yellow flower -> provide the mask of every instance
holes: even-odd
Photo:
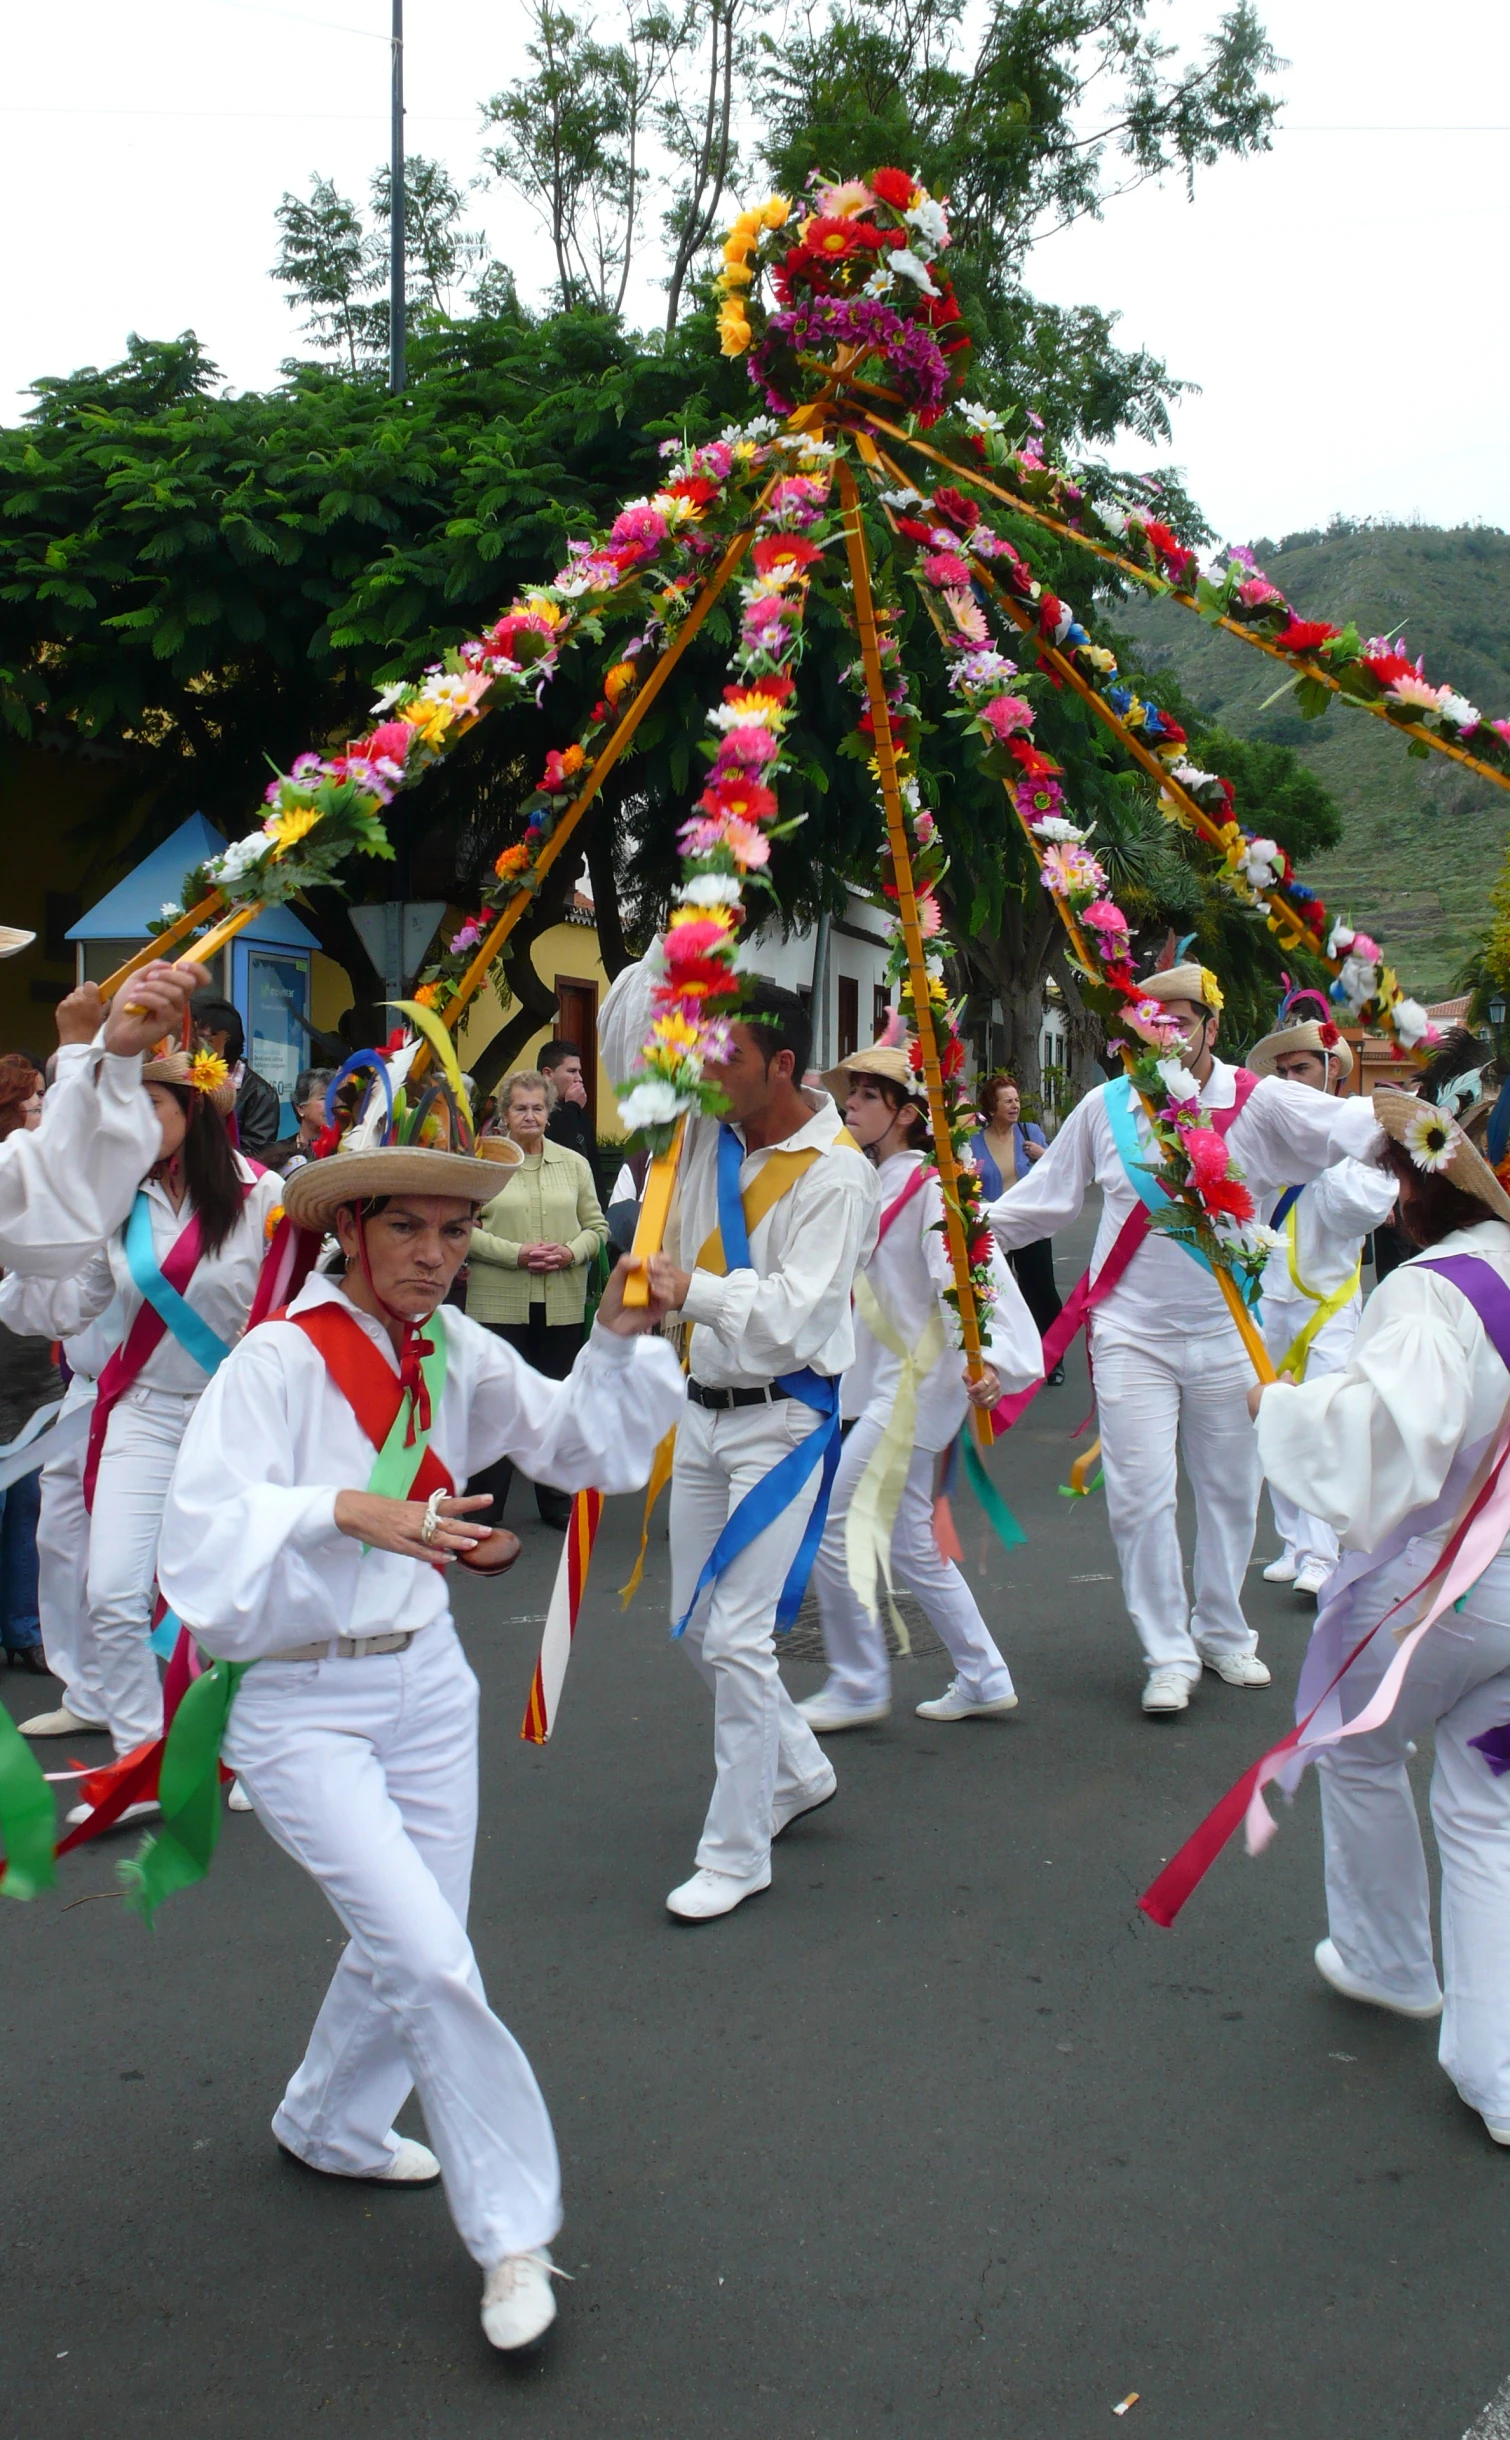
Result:
[[[722,285],[725,291],[751,287],[754,275],[747,262],[728,261],[722,275]]]
[[[529,596],[523,606],[525,612],[543,619],[553,626],[560,624],[565,615],[561,607],[545,596],[537,594]]]
[[[226,1083],[229,1073],[227,1063],[213,1051],[201,1050],[194,1054],[189,1063],[189,1081],[195,1090],[205,1093],[213,1092]]]
[[[1210,969],[1202,965],[1201,970],[1207,1008],[1219,1014],[1224,1006],[1224,995],[1216,977]]]
[[[753,240],[757,238],[762,224],[762,212],[758,209],[747,209],[737,215],[730,234],[744,234]]]
[[[295,808],[278,814],[266,827],[268,834],[277,844],[278,859],[319,824],[320,816],[313,809]]]
[[[774,193],[766,202],[760,215],[766,229],[776,229],[784,226],[790,215],[791,206],[788,197]]]
[[[610,668],[604,680],[604,693],[611,705],[617,706],[621,696],[634,687],[637,673],[634,664],[628,661],[623,661]]]
[[[674,1059],[696,1053],[699,1047],[698,1029],[681,1016],[674,1014],[655,1020],[650,1033],[658,1048]]]
[[[285,1217],[285,1207],[279,1203],[270,1208],[265,1218],[264,1225],[265,1240],[270,1243],[278,1228]]]
[[[743,264],[755,246],[756,241],[753,236],[733,229],[725,240],[723,248],[723,261],[726,266],[735,266]]]
[[[437,981],[419,986],[413,995],[417,1005],[428,1009],[437,1006],[440,998],[440,986]]]
[[[405,715],[407,721],[424,744],[432,746],[439,744],[452,724],[454,716],[453,706],[443,701],[425,701],[417,698]]]

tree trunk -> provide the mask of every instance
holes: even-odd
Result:
[[[1004,901],[996,932],[973,935],[963,942],[963,954],[986,990],[1000,1003],[1006,1038],[1002,1064],[1026,1094],[1040,1095],[1042,1085],[1040,1047],[1043,1016],[1043,985],[1061,937],[1058,918],[1045,892],[1027,904],[1013,893]]]
[[[1067,1072],[1073,1097],[1077,1101],[1107,1079],[1101,1056],[1107,1039],[1101,1016],[1087,1006],[1079,990],[1077,977],[1062,944],[1058,946],[1051,966],[1062,992],[1065,1007],[1068,1039]]]

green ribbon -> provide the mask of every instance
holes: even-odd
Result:
[[[409,1400],[403,1397],[367,1484],[368,1494],[406,1500],[429,1443],[430,1431],[416,1427],[416,1438],[407,1440],[410,1425]],[[424,1326],[434,1335],[430,1353],[421,1359],[421,1368],[429,1397],[432,1418],[438,1414],[447,1371],[447,1342],[442,1308],[437,1308]]]
[[[137,1856],[117,1867],[126,1900],[149,1926],[164,1898],[205,1878],[218,1839],[221,1817],[219,1774],[220,1749],[236,1689],[251,1664],[216,1660],[185,1691],[168,1731],[158,1778],[162,1825],[158,1834],[147,1838]]]
[[[1028,1538],[989,1475],[968,1426],[962,1434],[965,1469],[976,1499],[1004,1547],[1009,1548],[1026,1543]]]
[[[1098,1469],[1083,1488],[1077,1488],[1073,1483],[1057,1486],[1059,1496],[1070,1498],[1086,1497],[1093,1493],[1104,1481],[1104,1469]]]
[[[31,1749],[5,1708],[0,1706],[0,1840],[5,1854],[5,1870],[0,1889],[8,1897],[26,1901],[55,1884],[56,1819],[52,1792]]]

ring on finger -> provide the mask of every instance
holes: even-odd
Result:
[[[424,1519],[420,1531],[420,1539],[427,1548],[432,1547],[435,1541],[440,1518],[441,1503],[447,1495],[443,1490],[437,1489],[430,1494],[426,1504]]]

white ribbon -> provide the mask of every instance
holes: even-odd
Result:
[[[936,1303],[915,1345],[910,1350],[862,1272],[854,1283],[854,1302],[861,1320],[882,1346],[900,1360],[901,1367],[890,1419],[852,1494],[845,1523],[846,1566],[852,1587],[871,1616],[879,1616],[878,1578],[883,1581],[889,1615],[903,1656],[911,1653],[910,1638],[895,1602],[891,1568],[891,1541],[913,1454],[918,1390],[945,1350],[947,1339],[943,1318]]]
[[[50,1460],[60,1449],[88,1433],[90,1408],[80,1405],[60,1424],[55,1421],[62,1411],[62,1400],[56,1400],[35,1411],[12,1442],[0,1448],[0,1493]]]

